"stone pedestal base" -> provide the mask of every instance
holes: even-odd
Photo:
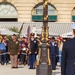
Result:
[[[52,67],[44,63],[43,63],[39,65],[38,64],[36,71],[36,75],[52,75]]]

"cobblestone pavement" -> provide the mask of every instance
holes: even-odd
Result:
[[[21,65],[20,64],[18,69],[11,69],[11,65],[7,64],[9,65],[0,65],[0,75],[36,75],[36,69],[29,69],[29,67],[27,66]],[[54,71],[51,71],[54,73],[51,75],[61,75],[60,72],[60,67],[56,67],[58,68]]]

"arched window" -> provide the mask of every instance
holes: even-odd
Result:
[[[75,6],[72,11],[72,21],[75,22]]]
[[[32,20],[35,21],[42,21],[43,17],[43,3],[41,3],[37,5],[33,8],[32,15]],[[48,3],[48,21],[57,21],[57,10],[56,9],[52,4]]]
[[[17,21],[18,15],[16,8],[11,4],[7,2],[4,2],[0,3],[0,21]]]

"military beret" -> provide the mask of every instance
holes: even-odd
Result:
[[[22,38],[26,38],[24,35]]]
[[[14,36],[16,36],[16,34],[11,35]]]
[[[55,37],[52,37],[52,39],[55,39]]]
[[[32,36],[33,36],[36,34],[34,33],[29,34]]]

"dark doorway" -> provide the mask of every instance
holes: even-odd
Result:
[[[17,22],[17,18],[0,18],[0,22]]]

